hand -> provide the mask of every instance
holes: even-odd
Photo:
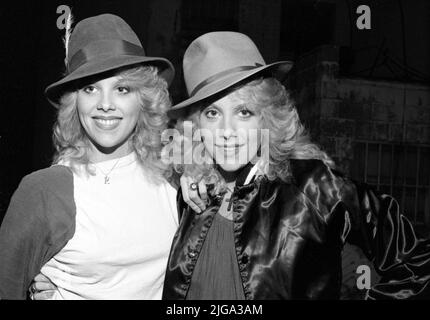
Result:
[[[197,184],[197,189],[193,190],[190,185],[197,182],[192,179],[193,178],[182,175],[180,181],[182,191],[182,195],[184,200],[195,212],[200,213],[206,209],[207,194],[207,190],[205,182],[203,179]]]
[[[54,294],[57,289],[57,288],[47,277],[42,274],[39,273],[34,279],[29,289],[30,294],[30,298],[33,300],[47,300],[51,298]]]

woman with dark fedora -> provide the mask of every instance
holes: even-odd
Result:
[[[296,109],[280,81],[291,68],[291,63],[287,61],[266,64],[253,42],[245,35],[233,32],[214,32],[203,35],[192,42],[185,53],[183,64],[186,85],[190,98],[169,109],[168,115],[178,119],[177,126],[180,132],[167,147],[171,150],[178,146],[188,146],[181,154],[192,154],[191,162],[170,158],[178,172],[183,174],[178,201],[180,224],[174,238],[167,267],[163,293],[163,299],[339,299],[342,279],[341,254],[345,242],[358,245],[373,263],[383,281],[367,292],[367,298],[428,298],[430,290],[430,242],[417,239],[409,221],[400,213],[398,203],[391,196],[378,194],[365,185],[354,182],[336,170],[333,162],[309,137],[299,119]]]
[[[13,196],[0,230],[0,299],[24,299],[33,278],[40,272],[56,286],[52,299],[161,299],[165,269],[172,239],[177,227],[176,191],[166,180],[169,174],[168,166],[159,161],[162,146],[160,136],[167,123],[166,110],[171,107],[167,87],[174,75],[174,68],[167,59],[147,56],[137,36],[125,21],[116,15],[105,14],[81,20],[66,39],[66,76],[47,87],[46,94],[50,102],[59,109],[53,135],[56,151],[54,164],[48,168],[34,172],[23,179]]]

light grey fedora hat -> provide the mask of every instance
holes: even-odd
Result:
[[[266,64],[258,49],[252,40],[244,34],[235,32],[222,31],[224,32],[211,32],[203,35],[194,40],[189,46],[184,54],[183,65],[184,78],[189,98],[174,106],[168,111],[169,117],[178,117],[184,110],[184,108],[206,99],[231,87],[248,78],[264,73],[269,73],[276,78],[281,79],[289,72],[293,64],[291,61],[280,61],[269,64]]]

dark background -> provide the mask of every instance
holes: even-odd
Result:
[[[1,72],[0,91],[0,222],[7,208],[10,198],[23,176],[33,171],[50,165],[53,153],[50,134],[56,113],[43,96],[44,87],[62,77],[64,50],[62,42],[63,31],[57,28],[57,6],[64,4],[70,6],[76,20],[103,13],[114,13],[126,20],[139,36],[148,54],[163,56],[171,60],[176,66],[177,76],[171,88],[172,97],[175,103],[185,97],[181,68],[181,60],[184,50],[193,39],[207,31],[218,30],[234,30],[246,33],[254,39],[268,62],[284,59],[292,59],[297,63],[286,84],[296,100],[302,119],[310,129],[315,140],[320,143],[349,175],[375,185],[379,189],[395,194],[416,225],[426,228],[430,225],[429,192],[430,99],[429,94],[430,64],[429,30],[430,2],[426,0],[389,0],[381,1],[327,0],[272,0],[186,0],[64,1],[30,1],[0,2],[0,68]],[[357,7],[364,4],[371,8],[371,30],[360,30],[356,27]],[[382,172],[389,161],[389,172]]]

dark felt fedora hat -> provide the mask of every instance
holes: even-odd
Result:
[[[199,37],[190,44],[184,55],[183,66],[184,78],[187,89],[189,95],[188,99],[172,107],[168,112],[170,117],[178,117],[184,110],[184,108],[214,96],[251,77],[267,73],[276,78],[282,80],[292,67],[293,63],[290,61],[282,61],[266,64],[258,49],[252,40],[244,34],[236,32],[210,32]]]
[[[124,67],[142,63],[159,66],[160,74],[170,84],[174,76],[174,68],[170,61],[163,58],[146,56],[144,49],[139,39],[129,25],[121,18],[115,15],[109,14],[103,14],[85,19],[76,24],[71,34],[68,46],[68,53],[65,60],[66,66],[66,74],[63,78],[47,87],[45,93],[49,101],[55,106],[57,106],[59,99],[66,89],[78,80]]]

